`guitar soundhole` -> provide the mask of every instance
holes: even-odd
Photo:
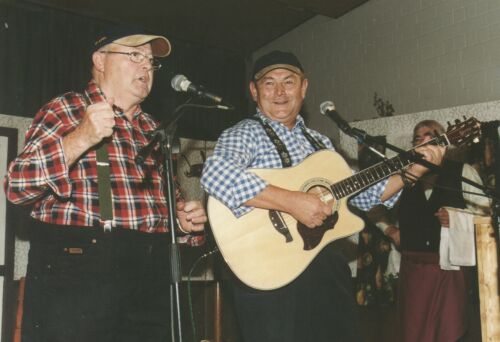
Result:
[[[313,194],[318,197],[325,203],[331,205],[332,207],[336,204],[335,203],[336,200],[332,194],[332,192],[326,187],[322,185],[315,185],[311,187],[305,192],[312,194]]]
[[[325,220],[321,226],[316,227],[312,229],[299,222],[297,224],[297,229],[304,242],[303,250],[309,250],[313,249],[320,243],[323,238],[324,234],[329,230],[334,229],[338,219],[337,203],[335,198],[331,192],[326,186],[320,185],[315,185],[306,190],[307,193],[313,194],[317,196],[325,203],[331,205],[334,211],[332,215],[331,215]]]

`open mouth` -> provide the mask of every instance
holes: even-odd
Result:
[[[274,101],[274,104],[277,105],[284,105],[288,103],[288,102],[287,100],[284,100],[280,101]]]

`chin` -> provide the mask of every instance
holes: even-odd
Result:
[[[135,94],[136,96],[142,100],[143,100],[149,95],[150,91],[149,89],[147,90],[144,89],[140,91]]]
[[[290,117],[294,115],[291,114],[291,110],[282,110],[284,111],[279,111],[275,116],[282,119],[285,119]]]

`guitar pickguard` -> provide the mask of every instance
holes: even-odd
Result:
[[[297,229],[303,241],[303,250],[311,250],[318,246],[323,238],[324,234],[329,230],[334,229],[339,217],[338,212],[339,203],[335,198],[330,190],[331,182],[327,179],[319,177],[315,177],[307,180],[301,187],[301,191],[314,195],[320,198],[324,203],[328,204],[332,207],[333,213],[324,221],[322,225],[312,229],[297,221]]]
[[[311,229],[299,222],[297,222],[297,229],[299,233],[303,240],[304,244],[303,249],[306,250],[311,250],[318,246],[322,239],[325,233],[329,230],[334,229],[339,217],[337,210],[336,212],[328,217],[321,226]]]

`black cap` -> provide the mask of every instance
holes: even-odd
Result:
[[[108,28],[99,33],[93,45],[93,52],[104,46],[111,43],[132,47],[140,46],[147,43],[151,43],[152,52],[154,57],[164,57],[170,54],[171,49],[171,45],[168,39],[162,36],[148,34],[141,28],[132,26],[119,25]]]
[[[302,76],[304,75],[304,70],[301,64],[297,58],[293,53],[275,50],[260,57],[255,61],[252,73],[253,80],[258,80],[264,76],[268,72],[275,69],[282,68],[287,69]]]

